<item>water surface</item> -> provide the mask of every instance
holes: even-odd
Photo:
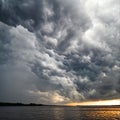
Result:
[[[7,107],[0,107],[0,120],[120,120],[120,108],[89,108],[71,107],[64,107],[54,106],[56,107],[50,106],[20,106],[22,107],[18,106],[10,107],[11,106]]]

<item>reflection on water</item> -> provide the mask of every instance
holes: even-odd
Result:
[[[33,120],[120,120],[120,108],[89,108],[71,107],[62,107],[44,106],[36,106],[32,107],[0,107],[0,120]]]
[[[65,117],[64,112],[65,112],[63,107],[59,108],[61,107],[54,107],[53,110],[54,115],[53,115],[55,120],[60,120],[64,119],[64,115]]]
[[[81,116],[81,118],[89,118],[93,120],[120,120],[120,109],[116,108],[118,109],[112,109],[112,110],[108,108],[106,108],[102,109],[104,108],[100,109],[101,108],[97,109],[99,110],[95,109],[81,110],[80,114]]]

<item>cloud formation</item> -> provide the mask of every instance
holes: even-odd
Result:
[[[56,0],[48,1],[50,0],[28,0],[30,1],[22,0],[17,1],[15,0],[1,0],[0,3],[0,101],[10,101],[14,102],[18,101],[23,102],[32,102],[50,104],[63,104],[68,102],[94,100],[101,99],[105,99],[120,98],[120,57],[119,53],[120,49],[120,29],[119,31],[120,23],[120,4],[119,0],[113,1],[115,0],[74,0],[70,1]]]

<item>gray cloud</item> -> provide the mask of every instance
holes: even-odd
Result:
[[[103,0],[95,1],[91,0],[81,1],[76,0],[72,1],[68,1],[52,0],[51,2],[47,0],[35,0],[37,1],[31,0],[27,1],[23,0],[18,1],[12,0],[2,0],[0,3],[0,72],[0,101],[9,101],[32,102],[51,104],[56,104],[65,103],[73,101],[79,101],[101,99],[106,99],[119,98],[120,86],[119,88],[120,80],[120,58],[119,54],[120,48],[119,40],[120,34],[119,28],[120,24],[119,17],[120,9],[120,5],[119,1],[114,2],[113,0],[110,1],[108,0],[104,2]]]

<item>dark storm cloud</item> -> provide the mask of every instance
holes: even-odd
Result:
[[[26,27],[28,27],[28,29],[32,30],[33,28],[33,27],[37,26],[40,21],[42,22],[43,21],[42,14],[42,1],[36,0],[37,1],[32,0],[28,1],[28,2],[24,0],[17,1],[13,0],[3,0],[2,2],[1,0],[1,5],[0,12],[1,16],[0,17],[1,21],[9,25],[11,25],[16,26],[20,24]]]
[[[84,1],[75,0],[69,1],[54,0],[50,1],[46,0],[28,0],[30,1],[22,0],[17,1],[13,0],[1,0],[0,3],[0,101],[14,101],[46,103],[52,103],[56,104],[69,102],[72,101],[77,101],[101,99],[119,98],[120,86],[119,88],[120,78],[120,58],[119,54],[120,48],[119,40],[120,34],[119,28],[120,24],[119,17],[119,12],[120,4],[112,0],[103,2],[103,0],[99,1],[88,0]]]

